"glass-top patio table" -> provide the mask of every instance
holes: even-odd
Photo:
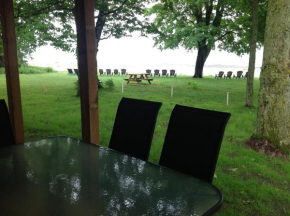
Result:
[[[59,136],[43,139],[23,144],[0,148],[0,209],[1,215],[107,215],[130,215],[134,216],[145,215],[206,215],[217,209],[222,202],[222,194],[216,187],[190,176],[111,150],[107,148],[87,143],[71,137]]]

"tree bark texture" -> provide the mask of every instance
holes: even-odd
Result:
[[[96,54],[98,53],[98,49],[99,43],[100,42],[103,29],[104,26],[106,22],[106,14],[102,11],[100,9],[99,13],[95,28],[95,32],[96,38],[95,44],[96,50]]]
[[[256,136],[260,138],[264,138],[274,143],[282,150],[286,153],[290,151],[290,68],[290,12],[290,0],[270,0],[269,3],[266,24],[265,42],[264,49],[263,64],[260,77],[260,86],[256,132]]]
[[[193,77],[194,78],[202,78],[203,76],[203,71],[204,65],[206,61],[207,57],[208,57],[211,50],[211,49],[206,46],[207,45],[201,44],[203,45],[199,45],[197,58],[196,61],[195,69],[195,73]]]
[[[13,0],[0,0],[0,13],[2,33],[3,48],[5,68],[6,80],[7,91],[9,108],[9,113],[14,132],[16,143],[24,143],[24,133],[23,118],[22,109],[21,92],[20,85],[18,64],[17,51],[17,45],[16,40],[14,19],[13,4]]]
[[[256,48],[258,29],[258,1],[260,0],[252,0],[252,22],[251,31],[250,48],[249,63],[248,70],[248,74],[246,90],[246,101],[245,106],[248,107],[253,107],[253,93],[254,95],[253,88],[254,75],[255,69],[256,52]]]

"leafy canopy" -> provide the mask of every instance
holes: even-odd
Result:
[[[154,4],[151,8],[146,11],[146,15],[153,17],[153,23],[148,32],[154,35],[155,45],[162,49],[174,49],[181,46],[188,50],[198,49],[201,43],[202,43],[211,49],[215,48],[217,41],[217,47],[220,49],[235,53],[239,55],[249,52],[249,46],[251,22],[251,6],[250,1],[232,0],[161,0]],[[258,42],[258,46],[262,46],[266,12],[266,1],[260,2],[260,11],[259,9],[260,20]]]

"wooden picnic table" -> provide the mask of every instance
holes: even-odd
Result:
[[[144,73],[128,73],[129,77],[130,78],[126,78],[123,80],[127,81],[127,86],[131,81],[136,82],[138,83],[136,84],[138,84],[144,80],[148,81],[148,82],[150,85],[152,80],[153,82],[153,78],[149,78],[148,75],[150,74]]]

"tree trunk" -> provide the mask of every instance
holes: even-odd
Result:
[[[96,46],[95,44],[96,48],[96,54],[98,53],[98,49],[99,43],[100,42],[103,29],[104,26],[106,21],[106,16],[103,11],[100,10],[99,13],[95,28],[96,42],[95,40]]]
[[[253,106],[253,85],[255,68],[256,52],[256,46],[258,30],[258,1],[260,0],[252,0],[252,23],[251,30],[250,49],[249,61],[248,72],[247,82],[246,93],[246,99],[245,106],[248,107],[252,108]]]
[[[265,42],[264,49],[263,64],[260,77],[260,86],[258,112],[256,130],[256,136],[260,138],[264,138],[274,143],[282,150],[286,153],[288,153],[290,149],[290,67],[290,12],[290,0],[270,0],[269,3],[266,24]]]
[[[202,78],[203,76],[203,68],[206,60],[211,50],[204,43],[200,45],[199,45],[197,58],[196,60],[195,73],[193,77],[194,78]]]

